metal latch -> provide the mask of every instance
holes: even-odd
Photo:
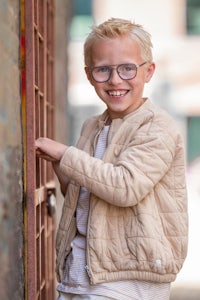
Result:
[[[53,217],[54,213],[55,215],[56,207],[56,198],[52,191],[49,191],[47,197],[47,207],[48,215],[51,217]]]

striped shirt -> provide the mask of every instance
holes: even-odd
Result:
[[[99,295],[108,297],[119,300],[169,300],[170,284],[168,283],[163,283],[161,284],[134,280],[113,282],[103,283],[94,285],[90,285],[88,276],[85,269],[86,263],[86,242],[87,224],[89,208],[89,192],[85,187],[81,187],[77,208],[76,218],[77,220],[77,234],[71,244],[72,251],[67,258],[63,282],[58,285],[57,290],[64,293],[81,294],[88,294]],[[94,155],[97,158],[102,159],[107,146],[107,138],[109,130],[109,126],[104,126],[104,127],[99,136]]]

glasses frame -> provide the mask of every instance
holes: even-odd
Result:
[[[109,81],[112,75],[114,69],[115,70],[116,70],[119,77],[123,80],[131,80],[137,76],[137,72],[139,67],[141,67],[147,63],[149,61],[146,61],[140,64],[131,63],[127,63],[116,65],[108,65],[100,66],[88,67],[92,76],[92,77],[95,82],[102,83]],[[127,79],[125,79],[122,77],[121,77],[120,73],[118,69],[120,69],[118,68],[124,65],[133,65],[137,68],[136,69],[135,75]],[[93,73],[93,72],[96,68],[100,68],[103,67],[109,67],[110,71],[110,72],[109,76],[107,80],[100,80],[100,81],[95,79]]]

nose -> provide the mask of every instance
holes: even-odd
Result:
[[[113,67],[111,73],[110,77],[108,81],[110,84],[117,84],[121,82],[122,80],[119,75],[117,71],[117,67]]]

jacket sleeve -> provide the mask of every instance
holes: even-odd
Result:
[[[63,195],[64,196],[65,196],[67,188],[69,181],[69,179],[60,169],[59,163],[55,162],[53,162],[52,165],[55,173],[59,181],[60,185],[60,189]]]
[[[111,145],[107,151],[103,161],[93,157],[83,151],[73,147],[69,147],[64,154],[60,163],[60,167],[63,173],[80,185],[86,187],[89,191],[110,204],[123,207],[134,206],[146,196],[168,171],[172,166],[173,161],[177,147],[176,142],[170,135],[159,135],[142,136],[138,136],[126,146],[116,145]],[[106,157],[112,154],[116,158],[107,159],[107,161],[115,161],[114,163],[106,162]]]

